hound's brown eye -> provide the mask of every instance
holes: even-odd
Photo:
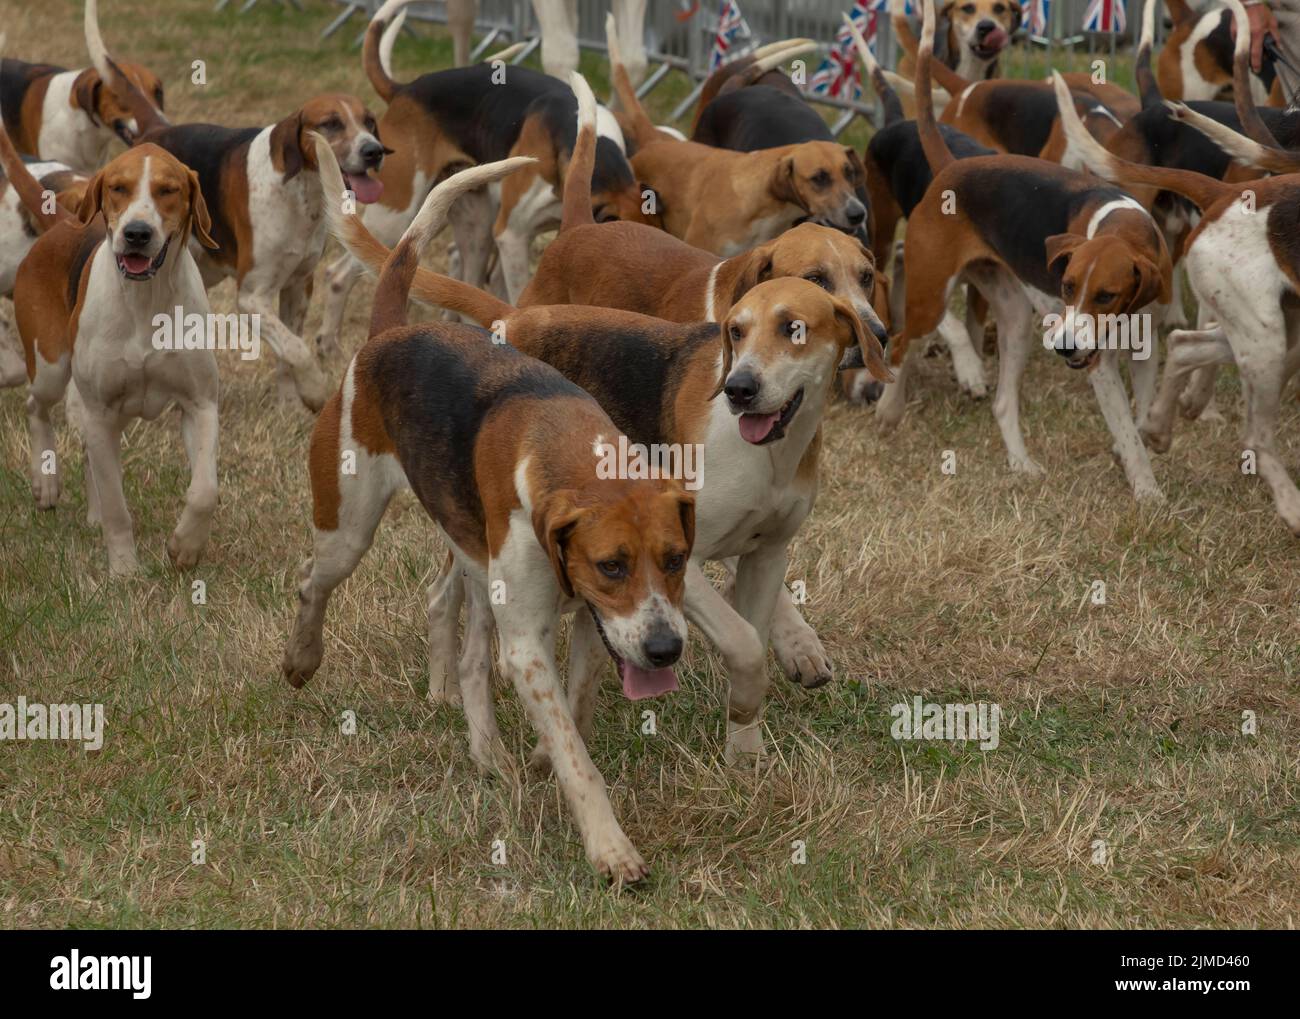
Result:
[[[124,185],[116,184],[109,187],[110,193],[115,195],[124,196],[130,194],[130,189]]]
[[[333,132],[341,130],[343,125],[340,119],[336,117],[331,117],[320,123],[318,127],[323,130]]]
[[[178,192],[178,188],[168,185],[159,186],[158,193],[159,197],[165,197],[173,195]]]
[[[811,177],[811,183],[817,187],[825,187],[829,185],[831,181],[830,174],[825,170],[821,170]]]
[[[1106,291],[1098,291],[1094,298],[1095,303],[1099,305],[1105,305],[1111,303],[1114,299],[1116,295],[1112,292]]]
[[[742,338],[742,334],[739,328],[733,325],[729,327],[728,333],[732,343],[739,343]]]
[[[617,560],[600,561],[597,565],[599,570],[607,577],[611,579],[620,579],[626,575],[626,570],[623,564]]]
[[[803,277],[808,281],[824,289],[830,289],[828,282],[825,276],[819,273],[813,273]]]
[[[681,553],[674,553],[668,557],[665,563],[664,568],[666,572],[673,573],[680,572],[685,563],[685,556]]]

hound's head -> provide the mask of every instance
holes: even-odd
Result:
[[[662,219],[659,209],[659,199],[652,189],[637,180],[627,159],[612,139],[602,136],[597,139],[592,186],[592,212],[594,221],[599,223],[619,220],[644,223],[662,229]]]
[[[825,141],[796,144],[778,161],[772,182],[772,192],[776,197],[801,207],[814,222],[848,231],[857,230],[866,220],[868,210],[856,191],[865,184],[866,174],[861,159],[853,148]]]
[[[169,250],[185,246],[190,232],[209,249],[218,247],[210,236],[211,222],[196,174],[164,149],[152,144],[142,144],[121,154],[96,174],[88,184],[77,215],[86,224],[102,213],[107,229],[107,242],[115,257],[118,270],[128,280],[148,280],[163,266]]]
[[[678,688],[672,667],[684,648],[687,630],[682,610],[686,571],[695,535],[694,497],[673,482],[608,478],[595,480],[583,490],[565,489],[551,493],[534,508],[533,523],[537,538],[547,552],[564,595],[584,600],[609,652],[616,663],[625,694],[632,699],[653,696]],[[596,438],[596,446],[606,442],[618,447],[618,433]],[[593,479],[601,452],[593,449]]]
[[[874,378],[882,382],[893,381],[878,338],[866,330],[852,305],[804,279],[780,277],[758,285],[733,306],[722,324],[722,368],[717,393],[724,394],[730,411],[737,416],[740,435],[750,444],[763,445],[778,441],[795,425],[806,402],[811,407],[805,414],[805,432],[810,437],[838,368],[866,367]]]
[[[105,85],[99,71],[92,67],[81,72],[74,81],[70,102],[90,116],[95,123],[111,130],[129,147],[138,136],[140,129],[137,119],[131,108],[130,101],[120,83],[110,87]],[[160,79],[144,65],[128,62],[117,62],[117,66],[146,100],[160,112],[164,109],[164,90]]]
[[[749,253],[745,271],[739,279],[732,301],[737,301],[754,286],[769,279],[792,277],[806,279],[831,295],[850,304],[868,328],[882,344],[886,342],[887,332],[873,308],[872,301],[876,291],[876,269],[873,254],[852,235],[812,223],[803,222]]]
[[[989,62],[995,59],[1008,44],[1022,22],[1022,10],[1018,0],[950,0],[942,9],[941,17],[947,18],[958,47],[968,50],[980,61]]]
[[[289,180],[305,168],[315,172],[317,165],[314,145],[309,132],[317,132],[328,142],[343,172],[346,183],[358,202],[369,204],[378,201],[384,188],[377,176],[385,155],[392,152],[380,142],[376,119],[359,98],[345,94],[327,94],[313,98],[294,114],[278,123],[273,130],[270,140],[273,164]]]
[[[1135,314],[1154,301],[1169,302],[1171,287],[1171,272],[1169,259],[1157,232],[1156,237],[1160,247],[1156,259],[1123,236],[1105,234],[1089,239],[1079,234],[1061,234],[1046,238],[1048,267],[1061,275],[1061,297],[1066,307],[1061,328],[1052,330],[1048,338],[1072,368],[1090,367],[1096,360],[1102,346],[1099,341],[1089,344],[1085,337],[1075,334],[1075,323],[1086,321],[1093,332],[1093,339],[1098,341],[1097,330],[1116,320],[1103,317]]]

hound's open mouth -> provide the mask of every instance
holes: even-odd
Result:
[[[679,690],[674,668],[646,669],[628,662],[616,653],[611,645],[599,616],[589,603],[588,607],[606,649],[616,665],[625,696],[632,701],[659,696]]]
[[[761,445],[776,441],[783,437],[787,428],[800,407],[804,394],[802,386],[778,411],[765,414],[745,413],[740,414],[739,429],[742,437],[752,444]]]
[[[136,136],[134,132],[128,127],[125,121],[118,120],[113,123],[113,129],[115,133],[128,147],[132,145]]]
[[[1099,356],[1100,351],[1095,349],[1080,355],[1067,357],[1067,366],[1074,370],[1085,369],[1090,369],[1096,362]]]
[[[1009,40],[1007,33],[1000,27],[990,32],[981,40],[973,40],[968,46],[976,56],[983,60],[990,60],[997,56],[1005,47]]]
[[[116,254],[116,262],[119,270],[125,278],[138,281],[147,280],[153,277],[164,262],[170,243],[170,237],[157,254],[152,260],[146,255],[135,253]]]
[[[357,201],[363,204],[371,204],[379,200],[383,191],[383,183],[367,171],[361,174],[344,172],[345,182],[348,188],[354,195]]]

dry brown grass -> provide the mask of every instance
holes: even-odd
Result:
[[[626,829],[655,869],[644,891],[613,896],[591,874],[554,784],[480,780],[468,759],[463,718],[424,703],[423,591],[438,560],[430,525],[410,499],[390,510],[373,551],[331,604],[324,668],[303,693],[283,684],[277,666],[293,606],[293,574],[309,547],[305,411],[276,402],[269,365],[223,361],[221,501],[212,542],[198,572],[209,598],[201,608],[161,553],[187,481],[175,418],[129,429],[124,462],[144,576],[109,583],[101,538],[85,524],[80,452],[60,430],[69,474],[61,508],[37,515],[29,494],[22,392],[0,393],[0,698],[105,703],[108,735],[100,753],[53,743],[0,744],[0,925],[297,926],[1295,926],[1300,888],[1298,554],[1260,483],[1239,474],[1237,380],[1220,385],[1227,423],[1180,423],[1173,452],[1156,465],[1170,505],[1142,511],[1132,501],[1085,380],[1039,354],[1025,384],[1026,434],[1048,480],[1013,481],[988,408],[956,396],[944,358],[927,360],[903,428],[883,439],[863,411],[837,406],[827,420],[821,501],[795,546],[791,576],[808,582],[809,614],[837,663],[837,682],[810,695],[776,679],[767,719],[773,755],[760,774],[730,772],[720,764],[723,682],[717,659],[698,642],[688,652],[681,693],[657,705],[658,736],[640,735],[640,709],[609,690],[599,706],[593,751]],[[103,0],[107,38],[164,73],[174,116],[246,124],[278,119],[311,90],[344,86],[373,99],[343,38],[317,49],[314,36],[333,9],[317,2],[301,22],[264,5],[243,18],[210,15],[208,1]],[[999,750],[891,739],[889,705],[913,697],[999,702],[1006,714]],[[55,0],[5,15],[11,53],[80,62],[79,2]],[[498,691],[504,735],[521,757],[533,739],[512,693]],[[347,346],[361,342],[371,288],[363,283],[351,305]],[[445,63],[446,44],[401,44],[398,67],[414,72],[420,52]],[[1280,429],[1286,460],[1296,464],[1296,404],[1288,399]],[[185,85],[194,58],[210,61],[207,91]],[[1107,582],[1105,607],[1086,601],[1093,579]],[[957,451],[957,476],[940,473],[941,450]],[[1258,736],[1240,734],[1242,711],[1258,713]],[[342,711],[356,711],[358,735],[340,734]],[[207,864],[190,864],[193,839],[206,840]],[[494,839],[506,842],[507,866],[490,863]],[[792,841],[806,841],[808,863],[791,864]],[[1096,839],[1111,849],[1105,866],[1090,862]]]

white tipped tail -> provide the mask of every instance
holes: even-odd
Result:
[[[1087,169],[1108,180],[1116,180],[1113,158],[1087,130],[1079,117],[1071,91],[1059,72],[1053,71],[1051,77],[1061,122],[1066,135],[1068,148]]]
[[[482,62],[490,64],[497,61],[506,62],[511,61],[526,49],[529,44],[527,40],[522,40],[483,58]]]
[[[98,21],[97,0],[86,0],[84,12],[84,33],[88,51],[93,65],[104,81],[112,81],[113,71],[109,64],[107,51],[104,44]]]
[[[1193,110],[1182,103],[1167,101],[1166,105],[1173,119],[1197,130],[1218,146],[1235,161],[1246,166],[1271,172],[1284,174],[1300,172],[1300,155],[1263,145],[1217,121]]]
[[[392,54],[396,40],[407,18],[407,11],[403,8],[397,16],[385,29],[380,40],[378,56],[382,70],[388,77],[392,79]]]

